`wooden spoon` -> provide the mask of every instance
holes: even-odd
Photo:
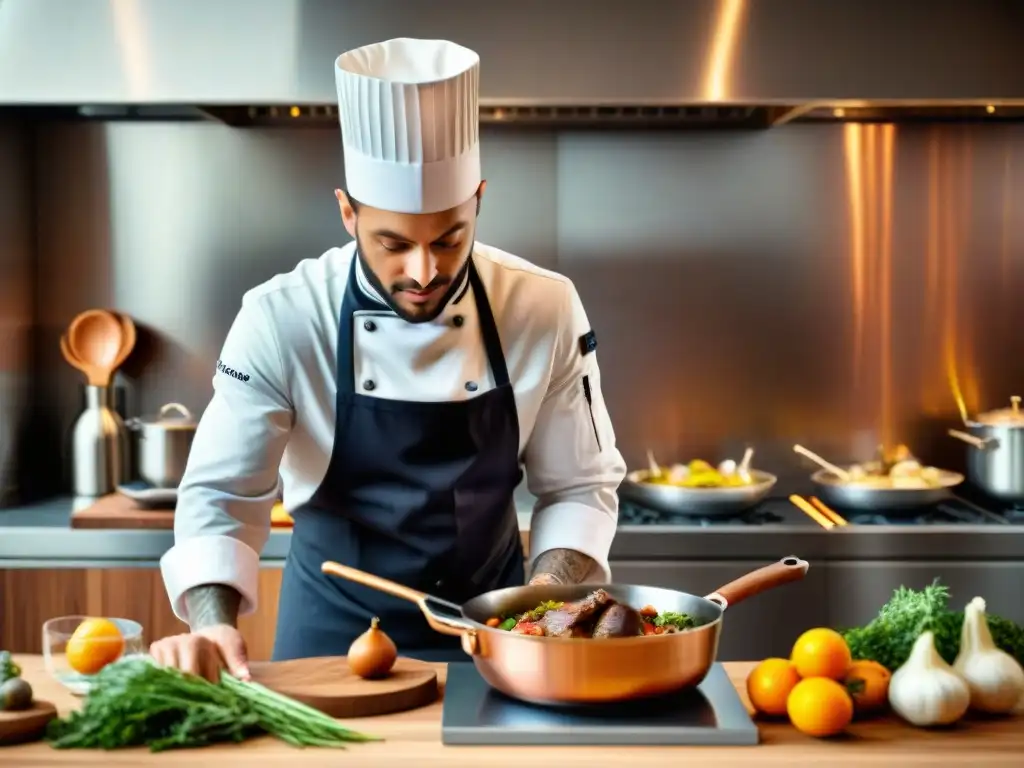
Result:
[[[69,326],[68,341],[70,350],[83,365],[90,385],[95,386],[108,386],[115,361],[122,345],[123,335],[120,320],[105,310],[87,310],[76,317]]]
[[[118,354],[113,363],[111,372],[118,370],[132,352],[137,340],[137,331],[136,326],[131,317],[125,313],[116,313],[121,325],[123,339]]]
[[[811,460],[837,477],[844,482],[849,482],[851,478],[849,472],[831,463],[809,450],[800,445],[794,445],[794,452],[802,455]]]

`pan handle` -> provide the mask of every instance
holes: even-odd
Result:
[[[461,636],[468,633],[475,634],[476,626],[455,617],[437,615],[430,607],[430,602],[440,605],[457,614],[461,614],[461,607],[456,604],[366,572],[331,561],[325,561],[321,567],[323,573],[339,577],[411,602],[417,605],[431,627],[439,633],[454,636]]]
[[[803,579],[809,567],[809,563],[795,556],[789,556],[777,562],[751,572],[721,587],[714,592],[706,596],[706,599],[716,603],[725,611],[729,606],[755,596],[764,591]]]

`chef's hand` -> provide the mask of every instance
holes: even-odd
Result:
[[[232,675],[243,680],[250,680],[245,640],[237,629],[227,624],[216,624],[193,632],[164,638],[153,643],[150,648],[150,655],[161,665],[177,668],[185,672],[201,676],[213,682],[219,682],[221,669],[226,669]]]

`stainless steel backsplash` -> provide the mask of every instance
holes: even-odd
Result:
[[[1024,386],[1019,295],[1024,287],[1024,126],[899,126],[791,125],[760,133],[596,133],[485,131],[483,156],[487,186],[479,238],[566,274],[577,283],[599,340],[604,386],[621,447],[631,466],[641,465],[648,447],[664,462],[701,456],[718,460],[753,444],[759,464],[795,481],[808,473],[790,450],[796,441],[839,461],[866,455],[881,441],[905,441],[926,458],[958,467],[964,451],[943,434],[959,417],[949,378],[953,371],[969,410],[999,406]],[[126,411],[148,413],[173,400],[201,412],[208,401],[218,350],[245,289],[347,240],[332,193],[344,178],[336,130],[238,130],[211,124],[46,124],[33,132],[36,319],[32,439],[38,447],[33,474],[54,485],[66,476],[66,432],[81,402],[80,377],[59,356],[58,337],[77,311],[100,305],[131,313],[141,326],[140,344],[123,377]],[[0,215],[0,232],[19,254],[17,225],[30,211],[17,205]],[[19,307],[27,300],[5,257],[4,304]],[[10,183],[0,178],[0,202],[11,198]]]

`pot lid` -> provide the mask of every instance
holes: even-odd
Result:
[[[195,429],[197,424],[192,414],[184,405],[177,403],[169,403],[162,406],[157,416],[140,420],[145,426],[154,426],[166,429]]]
[[[983,413],[976,417],[977,423],[990,426],[1024,427],[1024,411],[1021,411],[1020,404],[1021,399],[1018,395],[1011,397],[1011,406],[1008,408],[997,409]]]

